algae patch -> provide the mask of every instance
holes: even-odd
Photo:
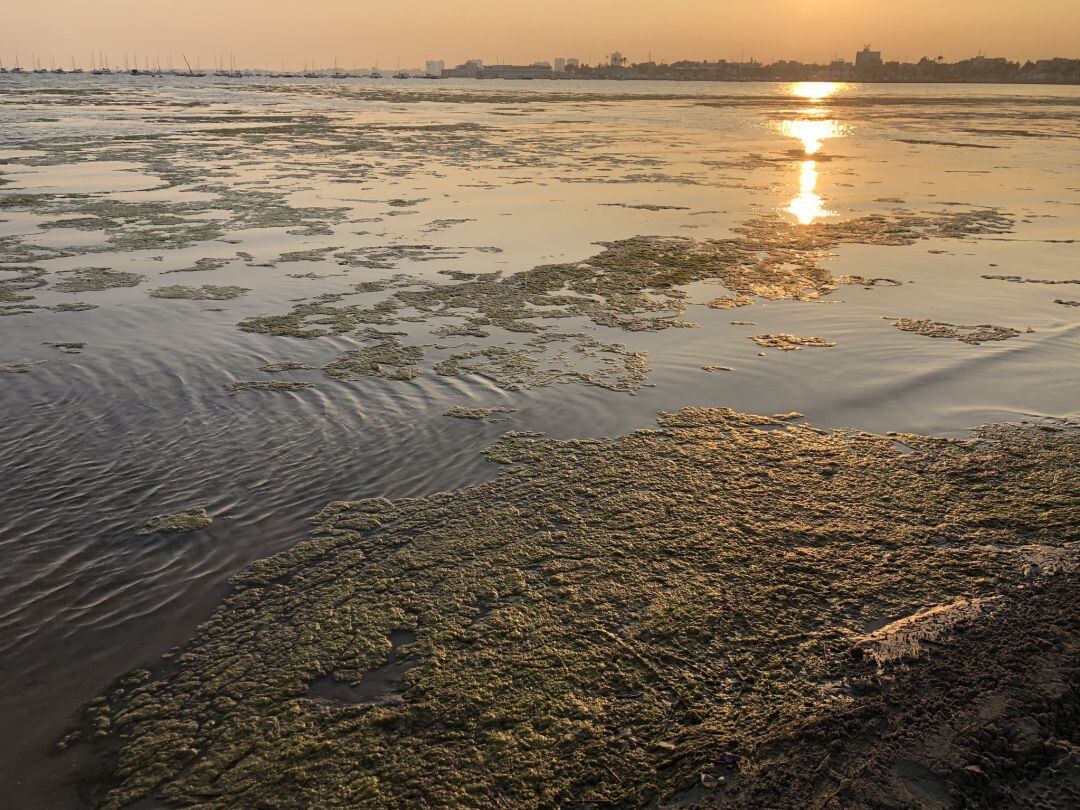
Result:
[[[449,417],[466,420],[482,421],[487,420],[495,414],[508,414],[516,411],[516,408],[502,407],[476,407],[454,406],[446,411],[444,415]]]
[[[237,381],[226,384],[225,388],[231,396],[236,396],[248,392],[292,392],[315,388],[314,384],[308,382],[280,380],[261,380],[257,381]]]
[[[31,372],[37,363],[33,361],[19,361],[17,362],[4,362],[0,363],[0,373],[17,374],[23,374]]]
[[[191,509],[172,514],[156,516],[148,520],[136,533],[141,535],[188,533],[202,529],[212,524],[213,520],[204,507],[196,507]]]
[[[259,367],[259,370],[266,373],[278,373],[292,371],[307,370],[311,370],[312,367],[304,363],[296,361],[280,361],[266,364]]]
[[[229,300],[237,298],[250,291],[250,289],[237,286],[202,285],[201,287],[191,287],[179,285],[172,285],[151,290],[147,293],[150,297],[162,299],[211,300]]]
[[[786,333],[779,333],[775,334],[762,334],[748,338],[762,347],[774,348],[784,351],[794,351],[809,347],[815,348],[833,347],[837,344],[822,337],[801,337]]]
[[[952,338],[962,342],[974,345],[989,341],[1001,341],[1020,336],[1023,333],[1015,329],[987,324],[977,325],[959,325],[925,319],[899,318],[892,322],[897,329],[933,338]]]
[[[65,276],[64,280],[55,283],[52,287],[55,291],[66,293],[77,293],[103,291],[115,288],[134,287],[138,285],[145,279],[144,275],[132,272],[120,271],[105,267],[85,267],[58,273]]]
[[[88,345],[84,342],[59,342],[51,341],[41,344],[58,350],[64,353],[78,354]]]
[[[287,802],[299,806],[647,806],[680,794],[723,761],[742,764],[765,734],[845,705],[854,642],[880,617],[904,617],[934,605],[992,596],[1011,584],[1028,582],[1030,562],[1041,548],[1075,558],[1080,432],[1011,425],[986,427],[964,440],[903,434],[904,454],[889,435],[823,432],[793,421],[718,409],[689,409],[661,416],[659,427],[616,438],[558,441],[530,434],[508,434],[486,454],[506,470],[492,482],[420,498],[333,502],[316,517],[310,538],[234,577],[235,591],[158,673],[135,672],[87,709],[85,729],[104,759],[104,781],[95,803],[115,809],[147,797],[179,805],[250,806]],[[323,698],[328,685],[370,684],[378,671],[393,676],[392,695],[380,700]],[[400,650],[408,671],[385,673],[399,632],[415,634]]]

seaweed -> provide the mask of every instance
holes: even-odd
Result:
[[[190,287],[179,285],[175,285],[149,290],[147,294],[154,298],[165,299],[210,300],[228,300],[238,298],[251,289],[237,286],[204,285],[200,287]]]
[[[478,421],[485,421],[495,414],[503,414],[516,412],[516,408],[500,407],[476,407],[454,406],[445,412],[444,416],[460,419]]]
[[[8,362],[0,362],[0,373],[17,374],[21,374],[28,373],[33,370],[34,366],[38,364],[36,361],[28,361]]]
[[[126,271],[120,271],[105,267],[83,267],[68,271],[60,271],[59,275],[70,276],[52,285],[53,290],[64,293],[76,293],[102,291],[115,288],[132,287],[137,286],[145,279],[144,275]]]
[[[58,349],[60,352],[75,354],[79,353],[88,345],[84,342],[44,342],[43,345]]]
[[[1032,561],[1048,551],[1075,560],[1080,430],[1017,425],[987,426],[965,440],[902,434],[907,453],[897,450],[894,437],[854,432],[826,433],[792,421],[719,409],[688,409],[660,416],[659,427],[612,439],[559,441],[530,434],[506,434],[486,455],[507,468],[495,481],[421,498],[333,502],[316,517],[310,538],[234,577],[235,591],[162,668],[134,672],[86,709],[84,735],[102,757],[104,780],[94,802],[115,809],[148,797],[180,806],[648,806],[748,765],[747,758],[767,733],[846,706],[865,669],[849,653],[867,627],[1028,582]],[[372,674],[405,660],[390,691],[372,699],[340,699],[323,685],[370,684]]]
[[[279,380],[262,380],[260,381],[235,381],[225,385],[226,389],[232,397],[248,392],[292,392],[315,388],[314,384],[307,382]]]
[[[260,371],[268,373],[276,373],[301,370],[311,370],[312,367],[304,363],[296,361],[278,361],[280,362],[268,363],[259,367]]]
[[[835,343],[821,337],[800,337],[786,333],[762,334],[748,338],[761,346],[768,348],[774,348],[784,351],[793,351],[800,350],[805,347],[835,347]]]
[[[896,329],[934,338],[953,338],[961,342],[977,345],[983,342],[1008,340],[1019,336],[1023,333],[1015,329],[988,324],[976,325],[959,325],[925,319],[899,318],[892,320]]]
[[[195,507],[178,513],[156,516],[148,520],[136,533],[142,535],[188,533],[202,529],[212,524],[213,520],[204,507]]]

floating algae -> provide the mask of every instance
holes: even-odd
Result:
[[[279,380],[264,380],[260,381],[236,381],[225,385],[226,390],[233,396],[248,392],[286,392],[297,391],[314,388],[314,384],[307,382]]]
[[[708,302],[709,307],[715,309],[731,309],[751,305],[753,304],[753,298],[746,296],[738,296],[734,297],[726,296],[722,296]]]
[[[486,420],[493,415],[499,413],[511,413],[516,411],[516,408],[502,407],[489,407],[491,408],[477,407],[453,406],[445,412],[444,416],[467,420],[481,421]]]
[[[1067,300],[1063,299],[1055,299],[1055,303],[1061,305],[1071,307],[1080,307],[1080,301]]]
[[[0,373],[21,374],[30,372],[37,363],[33,361],[20,361],[16,362],[6,362],[0,363]]]
[[[144,275],[132,272],[115,270],[105,267],[85,267],[67,271],[59,271],[61,275],[70,276],[52,286],[55,291],[66,293],[74,293],[102,291],[114,288],[134,287],[138,285],[145,279]]]
[[[17,304],[33,300],[34,296],[25,293],[43,287],[48,283],[43,278],[48,274],[43,268],[29,266],[21,267],[0,267],[0,274],[14,273],[14,276],[0,277],[0,304],[6,305]]]
[[[653,211],[654,212],[668,210],[677,210],[681,211],[690,210],[685,206],[654,204],[639,204],[617,203],[602,203],[601,205],[609,207],[618,207],[627,209]]]
[[[979,325],[959,325],[922,319],[900,318],[893,320],[895,327],[901,330],[935,338],[953,338],[961,342],[976,345],[988,341],[1001,341],[1013,338],[1022,334],[1019,330],[987,324]]]
[[[705,372],[714,373],[720,371],[729,371],[729,372],[734,370],[732,367],[724,365],[706,365],[701,367]]]
[[[765,334],[753,336],[749,338],[759,345],[768,348],[774,348],[784,351],[793,351],[800,350],[805,347],[835,347],[835,343],[821,337],[801,337],[785,333]]]
[[[200,287],[191,287],[179,285],[174,285],[151,290],[147,293],[153,298],[166,299],[211,300],[228,300],[238,298],[251,289],[237,286],[230,286],[204,285]]]
[[[65,353],[70,353],[74,354],[81,353],[81,350],[85,348],[87,344],[84,342],[46,342],[41,345],[43,345],[55,348]]]
[[[842,222],[797,226],[775,217],[756,219],[736,229],[739,235],[731,239],[698,241],[684,238],[640,237],[604,244],[604,251],[581,262],[539,266],[514,275],[485,274],[472,277],[455,273],[458,284],[442,285],[420,280],[393,282],[402,289],[372,308],[354,305],[330,306],[332,298],[297,305],[292,313],[252,318],[240,323],[243,330],[291,336],[313,337],[326,333],[303,328],[303,322],[312,315],[324,315],[336,332],[347,332],[363,323],[393,323],[397,312],[410,307],[427,317],[468,316],[475,326],[491,325],[515,332],[537,332],[540,319],[584,317],[599,325],[637,331],[692,326],[681,319],[687,297],[679,286],[716,278],[740,298],[813,300],[836,290],[839,283],[820,263],[828,251],[842,244],[908,245],[926,237],[955,238],[1007,231],[1012,221],[993,210],[924,214],[893,212]],[[398,246],[391,248],[362,248],[352,253],[366,257],[345,263],[382,268],[393,267],[393,260],[374,259],[377,250],[432,250],[431,246]],[[852,277],[852,283],[866,284],[866,279]]]
[[[324,260],[328,254],[341,249],[338,247],[324,247],[298,251],[294,251],[283,253],[278,257],[277,261],[281,263],[306,262],[318,262]]]
[[[212,524],[213,521],[204,507],[197,507],[177,513],[152,517],[136,533],[140,535],[149,535],[163,533],[188,533],[204,528]]]
[[[505,390],[514,391],[555,384],[575,383],[617,391],[632,392],[643,386],[647,378],[647,354],[633,351],[621,344],[607,344],[586,335],[548,333],[529,339],[521,349],[498,346],[480,348],[452,355],[436,365],[435,372],[441,376],[481,375]],[[591,365],[582,369],[581,362]]]
[[[311,370],[312,367],[304,363],[296,361],[281,361],[272,363],[265,364],[259,367],[259,370],[266,373],[276,373],[303,370]]]
[[[1036,279],[1026,278],[1015,275],[983,275],[982,278],[990,280],[1000,280],[1015,283],[1023,283],[1053,285],[1066,284],[1080,284],[1080,279],[1053,280],[1045,279]]]
[[[1068,556],[1078,534],[1075,470],[1080,460],[1080,433],[1072,427],[1048,434],[1031,426],[988,426],[966,441],[904,434],[905,455],[887,435],[823,433],[804,425],[720,409],[689,409],[661,416],[659,427],[615,439],[559,441],[508,433],[487,455],[511,467],[491,483],[422,498],[332,503],[318,517],[310,539],[237,575],[235,592],[159,672],[135,671],[86,711],[86,737],[98,739],[106,773],[96,804],[115,809],[149,796],[175,804],[394,807],[423,806],[648,806],[695,785],[721,761],[740,762],[765,735],[806,718],[843,709],[845,676],[862,673],[849,654],[853,642],[878,618],[911,615],[932,605],[991,595],[1021,580],[1034,549],[1054,548]],[[361,683],[391,658],[393,633],[415,633],[393,700],[351,702],[320,696],[313,683]]]
[[[207,258],[198,259],[193,266],[165,271],[167,273],[178,273],[199,272],[217,270],[222,268],[229,264],[230,260],[221,258]]]
[[[325,376],[344,381],[356,380],[366,376],[375,376],[393,380],[412,380],[422,373],[415,365],[425,354],[422,346],[404,346],[394,335],[380,335],[372,345],[347,351],[341,356],[324,367]]]

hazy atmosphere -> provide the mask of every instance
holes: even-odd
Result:
[[[429,59],[529,62],[564,55],[592,63],[619,49],[633,61],[662,60],[738,58],[741,52],[763,61],[786,58],[815,62],[845,56],[867,43],[883,51],[886,57],[905,60],[942,55],[951,60],[982,52],[1019,59],[1070,55],[1080,30],[1080,4],[1072,0],[1035,0],[1021,4],[1005,0],[762,0],[750,3],[715,0],[586,0],[572,4],[524,4],[493,0],[416,0],[407,4],[361,0],[231,0],[192,0],[182,3],[135,0],[57,0],[27,3],[4,0],[0,42],[0,56],[10,63],[16,51],[46,59],[87,61],[89,52],[159,56],[183,54],[206,65],[217,56],[233,54],[238,65],[297,68],[307,61],[330,65],[336,56],[342,65],[413,65]]]

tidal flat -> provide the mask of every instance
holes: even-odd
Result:
[[[0,448],[5,456],[0,531],[0,728],[10,742],[0,768],[5,797],[22,807],[277,806],[735,807],[1012,805],[1068,807],[1078,798],[1076,552],[1080,522],[1080,332],[1074,290],[1080,247],[1080,90],[1068,87],[773,84],[444,82],[0,76]]]

